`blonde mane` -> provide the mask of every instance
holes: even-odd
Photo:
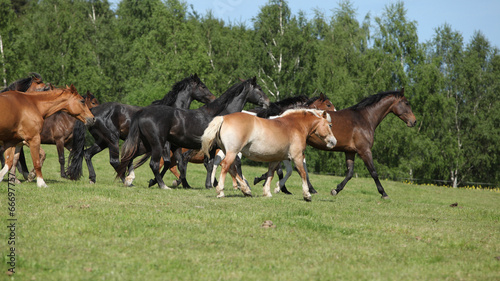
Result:
[[[278,116],[279,117],[283,117],[291,114],[298,113],[305,113],[309,112],[319,118],[323,118],[322,116],[324,112],[324,110],[312,109],[288,109],[290,110],[286,110],[285,112]],[[329,114],[327,114],[327,118],[326,118],[328,122],[331,122],[331,118]]]

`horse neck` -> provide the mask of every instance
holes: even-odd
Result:
[[[374,130],[392,110],[392,106],[395,99],[395,96],[389,96],[384,98],[377,103],[360,110],[360,112]]]
[[[243,87],[243,88],[240,92],[236,94],[232,94],[232,96],[227,99],[220,97],[214,101],[208,104],[203,107],[214,116],[219,115],[224,115],[236,112],[240,112],[243,108],[246,102],[249,91],[247,87]],[[231,92],[226,94],[231,95]]]
[[[182,90],[182,91],[178,93],[177,98],[172,106],[176,108],[189,109],[191,102],[192,104],[193,99],[191,96],[191,91],[187,90]]]
[[[66,108],[67,104],[68,98],[62,98],[62,91],[50,91],[46,92],[43,92],[35,94],[24,94],[37,108],[40,113],[44,119],[49,116],[53,114]]]

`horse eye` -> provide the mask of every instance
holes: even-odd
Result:
[[[81,102],[83,104],[85,104],[85,99],[82,99]]]

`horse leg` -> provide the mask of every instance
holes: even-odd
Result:
[[[212,181],[212,174],[216,172],[213,171],[217,168],[214,165],[214,160],[216,153],[216,149],[212,149],[209,154],[210,154],[209,157],[205,157],[204,160],[204,164],[207,171],[205,186],[208,190],[214,186],[218,186],[218,185],[217,181],[213,182]],[[232,159],[231,163],[235,160],[233,159]]]
[[[15,147],[15,151],[14,156],[12,159],[13,160],[12,165],[9,172],[9,176],[8,178],[10,183],[13,184],[20,184],[21,182],[17,179],[16,172],[16,167],[18,166],[19,160],[21,156],[21,151],[23,146],[21,142],[20,144],[19,144]],[[29,175],[28,178],[29,180]]]
[[[361,153],[359,154],[362,160],[364,161],[365,165],[370,173],[370,174],[374,180],[377,187],[378,191],[381,195],[383,199],[387,199],[389,198],[381,184],[379,180],[378,175],[375,168],[373,163],[372,154],[370,150],[365,151],[367,152]]]
[[[15,154],[16,146],[11,146],[4,144],[4,149],[5,161],[3,167],[0,171],[0,182],[1,182],[6,174],[9,173],[10,168],[13,166],[14,154]]]
[[[211,176],[211,181],[213,184],[213,186],[217,186],[218,184],[217,180],[216,179],[216,174],[217,168],[225,157],[224,151],[220,150],[219,151],[215,157],[214,158],[212,171]],[[208,172],[208,167],[207,170]]]
[[[218,184],[216,188],[217,196],[217,198],[220,198],[225,197],[224,192],[224,184],[226,175],[230,169],[233,163],[236,156],[236,154],[231,152],[227,153],[226,152],[226,156],[224,159],[221,163],[221,173],[220,175]]]
[[[286,174],[284,178],[283,175],[281,168],[278,165],[278,170],[281,170],[281,175],[280,179],[277,183],[277,186],[274,191],[275,193],[279,193],[281,189],[282,192],[283,190],[283,193],[292,195],[292,193],[288,191],[285,185],[286,182],[291,175],[293,171],[292,165],[290,161],[288,160],[283,160],[282,162],[284,165],[286,169]],[[279,176],[279,171],[278,174]]]
[[[64,140],[60,139],[57,139],[56,141],[56,145],[60,167],[60,174],[62,178],[66,178],[67,177],[65,171],[65,165],[64,146]]]
[[[84,157],[88,168],[89,176],[90,183],[93,184],[96,182],[96,174],[93,165],[92,161],[92,157],[96,154],[100,152],[108,146],[105,146],[104,142],[101,142],[102,146],[95,143],[89,148],[84,150]]]
[[[176,164],[175,166],[171,166],[169,169],[170,171],[176,178],[177,179],[173,180],[172,185],[173,187],[177,187],[181,182],[179,179],[180,179],[180,175],[178,171]]]
[[[242,172],[241,165],[241,160],[242,154],[240,153],[239,152],[233,164],[236,170],[236,173],[249,189],[249,184]],[[238,190],[241,185],[238,181],[238,178],[234,176],[232,176],[233,184],[233,188]]]
[[[183,186],[183,188],[191,188],[186,179],[186,174],[188,161],[182,152],[182,148],[178,147],[180,148],[175,149],[174,154],[174,156],[177,160],[177,165],[180,175],[180,179]]]
[[[263,188],[263,196],[266,197],[272,197],[272,195],[270,189],[271,184],[274,174],[275,170],[277,169],[281,162],[270,162],[268,167],[267,176],[265,184]]]
[[[161,153],[160,153],[154,149],[153,149],[151,154],[150,167],[155,177],[155,179],[158,184],[159,188],[164,189],[171,189],[165,185],[159,171],[159,164],[161,157]]]
[[[304,156],[302,153],[300,157],[296,157],[293,159],[298,172],[302,180],[303,195],[303,199],[308,202],[310,202],[312,198],[309,189],[307,182],[307,175],[305,170],[303,166],[304,160]]]
[[[354,167],[355,152],[345,152],[347,170],[345,179],[339,184],[337,185],[337,189],[332,189],[331,191],[331,195],[335,196],[336,195],[341,191],[342,191],[345,186],[347,183],[352,177],[354,173],[353,171]]]
[[[316,194],[317,192],[312,185],[309,179],[309,177],[306,163],[306,159],[304,157],[304,161],[303,163],[304,169],[306,173],[308,188],[309,188],[309,192],[312,194]]]
[[[18,171],[22,174],[25,180],[28,180],[29,175],[29,171],[27,167],[25,157],[24,151],[21,147],[19,155],[19,159],[16,166],[17,166]]]
[[[34,169],[36,176],[37,182],[37,186],[40,187],[47,187],[47,186],[43,178],[43,177],[41,169],[42,166],[42,162],[40,158],[41,153],[45,154],[45,153],[42,149],[41,151],[40,140],[40,135],[35,135],[32,139],[28,140],[26,140],[27,143],[30,148],[30,152],[33,162]]]

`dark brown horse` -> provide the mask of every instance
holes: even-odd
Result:
[[[380,182],[376,171],[373,162],[371,149],[374,143],[374,132],[377,127],[389,113],[393,113],[407,124],[408,128],[416,125],[416,118],[412,111],[410,104],[404,95],[404,88],[399,91],[392,91],[379,93],[363,99],[360,103],[345,109],[337,111],[329,111],[332,121],[332,131],[337,139],[337,145],[332,149],[328,149],[322,142],[312,138],[308,138],[308,144],[318,149],[324,150],[344,152],[346,157],[347,173],[345,178],[336,188],[331,190],[331,195],[336,195],[342,190],[353,175],[355,155],[358,154],[363,161],[373,179],[382,198],[389,198]]]
[[[0,144],[5,145],[5,153],[6,159],[4,167],[0,171],[0,182],[12,166],[16,147],[20,147],[24,144],[29,146],[36,173],[38,187],[46,187],[41,171],[40,154],[40,136],[45,118],[61,110],[67,112],[85,123],[92,124],[95,120],[93,115],[85,104],[85,100],[78,93],[72,84],[71,87],[64,89],[56,89],[44,92],[34,93],[33,92],[25,93],[14,91],[8,91],[0,94]]]

